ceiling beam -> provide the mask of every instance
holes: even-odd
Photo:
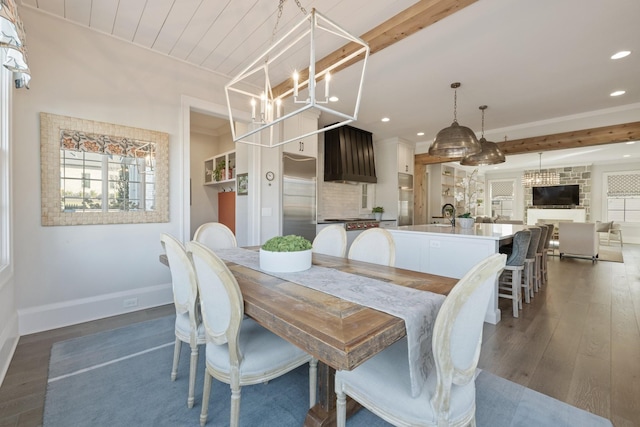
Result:
[[[431,25],[479,0],[421,0],[359,37],[369,45],[371,55],[378,52]],[[348,43],[316,62],[316,69],[321,70],[357,51],[361,46],[355,43]],[[272,88],[275,97],[293,88],[293,83],[290,78]],[[360,55],[334,69],[334,73],[351,65],[363,59],[363,55]],[[299,71],[300,82],[308,79],[308,69]]]
[[[573,148],[577,148],[616,143],[640,140],[640,121],[602,127],[579,130],[507,141],[497,142],[498,147],[507,155],[543,152],[548,151]],[[415,164],[434,164],[459,161],[461,158],[451,158],[432,156],[427,153],[415,155]]]

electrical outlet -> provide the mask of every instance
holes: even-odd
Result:
[[[125,299],[123,302],[123,307],[125,308],[136,307],[138,304],[138,299],[136,298],[128,298],[130,299]]]

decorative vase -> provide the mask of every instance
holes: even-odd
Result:
[[[377,221],[380,221],[382,218],[382,212],[376,212],[375,211],[374,216]]]
[[[266,251],[260,248],[260,268],[265,271],[286,273],[303,271],[308,269],[311,267],[312,259],[312,249],[302,251],[288,252],[278,252]]]
[[[474,223],[474,218],[456,218],[456,223],[459,224],[461,228],[469,228],[473,227]]]

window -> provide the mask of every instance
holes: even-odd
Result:
[[[49,114],[41,112],[41,186],[42,224],[46,226],[56,225],[107,224],[164,222],[169,221],[168,184],[168,134],[160,132]]]
[[[640,172],[604,173],[604,186],[606,201],[606,215],[607,221],[611,221],[633,223],[640,223]]]
[[[10,252],[11,244],[11,218],[10,179],[11,175],[10,166],[10,128],[9,130],[10,120],[11,80],[12,73],[3,66],[0,65],[0,286],[11,274],[11,256]]]
[[[491,204],[491,217],[502,217],[511,218],[514,214],[513,207],[514,209],[514,188],[515,180],[510,179],[508,180],[493,180],[489,181],[489,185]]]

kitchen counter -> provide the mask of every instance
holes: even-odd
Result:
[[[448,224],[432,224],[392,227],[386,228],[390,231],[395,231],[399,233],[426,233],[451,236],[453,235],[462,236],[470,238],[475,238],[495,240],[500,240],[509,239],[516,232],[527,228],[523,225],[485,223],[477,223],[471,228],[466,229],[458,226],[454,227]]]
[[[442,224],[436,224],[390,227],[386,229],[393,235],[396,248],[396,267],[460,279],[476,264],[491,255],[499,252],[499,247],[512,241],[513,235],[518,231],[525,229],[525,225],[499,224],[479,223],[468,229]],[[494,324],[500,321],[497,292],[494,292],[485,317],[485,321]]]

